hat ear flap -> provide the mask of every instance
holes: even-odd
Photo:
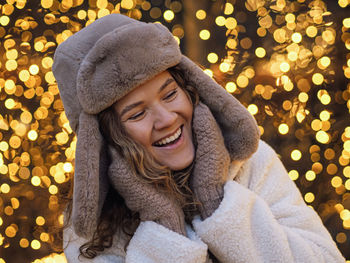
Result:
[[[254,118],[249,112],[237,99],[230,95],[217,83],[213,79],[203,72],[201,68],[184,55],[182,55],[182,59],[179,66],[183,71],[187,83],[197,89],[201,101],[208,106],[220,127],[223,135],[226,147],[232,160],[243,160],[247,159],[257,150],[260,137],[260,131]]]
[[[79,125],[77,133],[77,141],[75,157],[75,169],[73,195],[72,220],[75,231],[78,235],[86,238],[91,237],[97,226],[98,221],[106,195],[108,191],[108,180],[107,176],[108,162],[105,144],[102,136],[99,130],[99,126],[97,116],[81,112],[79,119]]]

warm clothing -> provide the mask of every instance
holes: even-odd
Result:
[[[79,247],[87,241],[95,230],[108,189],[111,185],[123,196],[130,197],[128,208],[140,212],[142,219],[125,251],[123,246],[130,240],[123,234],[114,235],[113,246],[90,261],[80,256],[81,262],[191,262],[200,263],[209,262],[208,250],[221,262],[345,262],[332,239],[315,212],[305,204],[298,190],[272,148],[259,139],[260,132],[255,119],[238,100],[229,94],[194,63],[180,52],[179,46],[168,29],[160,24],[143,23],[119,14],[112,14],[99,19],[66,40],[57,48],[52,69],[57,81],[64,107],[72,128],[77,134],[71,228],[64,229],[64,250],[69,262],[78,262]],[[135,194],[135,189],[125,189],[134,182],[124,176],[125,169],[112,169],[123,163],[121,158],[110,155],[111,161],[106,155],[107,144],[100,132],[97,114],[119,100],[126,94],[165,70],[177,64],[184,76],[185,83],[198,91],[200,101],[208,107],[219,127],[223,140],[218,148],[207,146],[203,142],[209,136],[199,137],[198,145],[203,145],[202,150],[217,150],[218,154],[210,156],[210,151],[204,165],[194,166],[194,171],[198,171],[198,181],[192,183],[193,192],[203,198],[202,202],[218,200],[216,204],[208,206],[203,222],[199,216],[192,221],[193,228],[186,226],[187,236],[182,235],[164,223],[164,214],[172,208],[162,210],[164,205],[148,207],[146,202],[158,194]],[[222,198],[222,183],[211,179],[220,177],[219,170],[226,178],[224,163],[229,163],[229,178],[225,184]],[[217,158],[225,147],[228,153],[230,162]],[[209,181],[203,183],[202,171]],[[211,189],[220,186],[213,196]],[[213,188],[204,187],[209,182]]]
[[[131,211],[135,211],[139,213],[140,220],[145,221],[154,221],[166,227],[171,230],[180,234],[186,235],[185,226],[185,217],[180,205],[173,196],[160,191],[150,184],[140,176],[137,175],[132,172],[129,165],[126,160],[124,160],[113,146],[109,146],[109,150],[112,161],[109,167],[110,179],[112,185],[124,199],[126,205]],[[112,176],[118,172],[121,176]]]
[[[174,232],[152,221],[141,222],[129,243],[126,253],[122,250],[125,240],[120,236],[114,236],[114,245],[92,260],[88,260],[82,257],[80,262],[115,262],[147,262],[193,262],[197,263],[206,262],[209,249],[217,258],[221,262],[316,262],[345,262],[330,235],[314,210],[305,204],[301,195],[295,184],[290,179],[286,170],[274,150],[261,139],[257,151],[241,167],[237,172],[236,165],[230,167],[229,178],[224,187],[224,197],[218,209],[209,217],[203,221],[197,216],[193,221],[193,229],[187,226],[187,237]],[[69,228],[64,231],[64,240],[65,254],[69,262],[78,262],[79,248],[85,241],[77,236]]]
[[[224,139],[220,130],[210,110],[206,105],[199,103],[195,108],[193,114],[193,122],[192,126],[193,134],[197,144],[193,170],[190,179],[190,186],[193,191],[194,196],[201,204],[199,207],[200,214],[202,219],[205,219],[211,215],[219,206],[222,200],[224,193],[224,185],[227,179],[230,163],[230,157],[224,143]]]
[[[120,14],[110,14],[99,19],[70,37],[58,46],[55,52],[52,70],[57,82],[64,108],[71,127],[77,133],[77,145],[75,153],[75,164],[74,185],[72,205],[72,223],[77,234],[82,237],[90,237],[96,228],[103,204],[110,184],[107,177],[108,161],[105,155],[105,140],[100,133],[96,115],[120,99],[126,94],[170,67],[178,66],[184,75],[186,84],[195,88],[198,92],[201,102],[208,106],[220,127],[226,147],[232,161],[242,161],[248,159],[257,149],[260,136],[260,131],[254,118],[239,101],[229,94],[199,67],[182,53],[171,32],[164,26],[160,24],[141,22]],[[120,173],[116,172],[112,177],[119,177]]]

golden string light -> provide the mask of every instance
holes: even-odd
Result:
[[[291,179],[297,181],[301,187],[309,186],[322,180],[318,175],[323,173],[332,176],[329,181],[335,192],[331,200],[324,204],[319,204],[317,192],[304,192],[304,200],[312,206],[319,205],[321,215],[323,207],[331,207],[328,213],[334,211],[335,200],[345,202],[349,196],[350,185],[349,174],[349,151],[338,147],[338,142],[348,145],[349,136],[341,135],[332,126],[336,124],[335,111],[337,105],[345,104],[349,113],[349,81],[345,79],[346,87],[330,93],[329,89],[336,89],[335,72],[337,66],[333,60],[335,45],[340,46],[335,41],[337,36],[336,25],[324,1],[289,1],[285,0],[273,1],[266,1],[247,0],[244,4],[246,9],[250,12],[254,12],[258,17],[256,34],[261,40],[255,36],[247,34],[247,27],[252,26],[236,20],[240,13],[232,13],[219,16],[215,19],[217,26],[226,26],[228,39],[226,45],[228,54],[222,59],[219,69],[222,73],[230,74],[226,86],[226,90],[239,96],[245,94],[246,90],[253,90],[258,102],[259,97],[267,101],[259,105],[246,103],[247,108],[262,124],[260,128],[263,134],[265,130],[264,120],[269,116],[273,117],[275,130],[282,138],[294,133],[300,142],[293,147],[286,147],[290,150],[284,154],[284,160],[288,161],[288,152],[291,164],[307,159],[306,146],[300,147],[305,139],[306,132],[312,137],[316,144],[310,145],[310,170],[303,171],[302,177],[298,171],[293,169],[289,172]],[[342,225],[339,229],[335,239],[339,244],[343,244],[349,239],[349,217],[339,215],[348,208],[337,209]],[[350,51],[349,38],[350,18],[345,18],[341,21],[343,26],[341,39],[346,49]],[[244,73],[244,65],[252,65],[255,70],[255,77],[247,78]],[[350,79],[350,57],[348,53],[346,63],[342,68],[345,78]],[[287,99],[281,100],[282,112],[273,102],[284,94]],[[314,103],[320,103],[320,109],[325,108],[316,115],[312,108]],[[241,7],[238,2],[228,1],[225,6],[234,4],[233,10],[237,10]],[[344,8],[348,5],[348,1],[339,1],[339,6]],[[346,131],[350,130],[349,121],[341,127]],[[322,151],[324,151],[324,165],[320,164]],[[267,141],[272,133],[266,134]],[[257,59],[252,58],[254,53]],[[243,51],[249,50],[249,54]]]
[[[204,72],[213,77],[217,77],[224,88],[239,99],[257,120],[264,140],[276,144],[290,176],[300,188],[305,202],[319,213],[322,219],[333,217],[332,225],[326,226],[333,229],[334,237],[342,252],[349,250],[350,228],[350,124],[346,120],[350,111],[350,17],[346,16],[340,21],[329,11],[325,0],[248,0],[242,1],[228,0],[222,1],[220,10],[213,18],[212,10],[189,10],[198,23],[197,39],[206,47],[202,54],[207,63]],[[54,77],[51,70],[55,48],[69,37],[97,19],[112,13],[123,13],[136,19],[162,23],[169,28],[180,45],[186,42],[186,36],[193,32],[186,32],[185,22],[181,20],[185,5],[183,1],[164,1],[126,0],[117,1],[97,0],[59,0],[30,1],[26,0],[6,0],[0,7],[0,68],[0,104],[3,109],[0,114],[0,244],[2,251],[10,251],[0,255],[0,262],[11,262],[9,255],[11,251],[27,251],[34,262],[67,262],[63,253],[51,250],[50,245],[57,241],[57,236],[53,234],[52,227],[63,225],[63,217],[60,213],[59,197],[68,187],[74,172],[74,158],[76,140],[63,109]],[[226,55],[219,50],[215,30],[223,32],[223,38]],[[337,7],[340,11],[349,9],[349,0],[337,0]],[[343,49],[345,58],[342,63],[336,60],[336,49]],[[213,28],[203,22],[210,19],[214,23]],[[321,192],[317,185],[328,190]]]

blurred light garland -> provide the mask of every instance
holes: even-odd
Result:
[[[211,76],[215,76],[228,92],[234,94],[256,118],[264,140],[279,145],[278,149],[292,179],[297,183],[303,194],[305,201],[319,213],[324,222],[331,220],[332,224],[327,226],[343,253],[349,251],[350,207],[350,127],[348,119],[350,111],[350,16],[343,19],[340,32],[336,27],[334,14],[327,10],[326,1],[251,0],[241,1],[230,0],[221,2],[221,11],[214,19],[217,28],[226,31],[226,55],[222,58],[213,30],[203,27],[198,30],[198,39],[210,47],[204,56],[208,62],[205,72]],[[150,21],[159,21],[167,25],[181,46],[186,39],[186,32],[179,17],[184,10],[182,1],[155,1],[133,0],[112,1],[102,0],[44,0],[38,1],[8,0],[0,6],[0,55],[0,211],[0,262],[8,262],[15,251],[19,251],[23,258],[31,258],[35,262],[65,262],[64,255],[53,253],[47,256],[56,237],[52,233],[52,227],[63,225],[63,216],[57,214],[60,209],[59,196],[68,186],[74,172],[74,156],[76,141],[65,115],[51,67],[55,48],[70,36],[99,18],[112,13],[122,13],[134,18]],[[210,8],[191,10],[199,24],[213,16]],[[344,43],[345,63],[340,66],[336,57],[339,42]],[[346,85],[339,87],[333,87],[339,76],[339,66]],[[338,8],[348,8],[349,0],[338,0]],[[339,107],[347,108],[347,112],[340,114]],[[208,1],[208,7],[216,1]],[[250,19],[254,14],[257,19]],[[336,227],[341,221],[341,228]]]
[[[247,108],[257,119],[264,138],[269,141],[272,134],[280,133],[280,138],[294,136],[297,140],[281,140],[280,152],[285,163],[292,167],[302,161],[303,165],[296,170],[292,169],[289,173],[291,179],[297,181],[304,195],[304,200],[316,209],[324,221],[337,211],[343,227],[334,236],[341,248],[349,246],[350,212],[350,177],[349,172],[350,146],[349,139],[350,125],[348,113],[350,112],[350,68],[350,33],[350,17],[343,18],[340,38],[334,15],[327,10],[326,1],[317,0],[313,1],[300,0],[296,1],[280,0],[275,1],[265,0],[245,0],[245,9],[257,15],[256,33],[261,39],[255,38],[249,28],[253,25],[245,20],[240,23],[236,21],[242,9],[237,1],[237,13],[231,13],[233,1],[226,2],[225,15],[216,21],[219,26],[225,26],[227,30],[226,56],[220,64],[220,70],[226,73],[227,82],[226,89],[237,97],[244,98],[252,94],[251,104],[246,103]],[[339,72],[339,62],[337,50],[340,44],[335,42],[337,38],[345,44],[346,56],[346,65],[342,65],[343,77]],[[349,1],[339,1],[339,7],[347,8]],[[338,86],[337,78],[344,78],[345,86]],[[308,169],[306,160],[308,153],[311,161]],[[329,191],[330,184],[335,189],[333,193]],[[324,193],[318,186],[328,188]],[[324,202],[325,193],[330,198]],[[346,110],[341,112],[342,104]],[[265,135],[265,128],[269,129]]]

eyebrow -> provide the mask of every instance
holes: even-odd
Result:
[[[121,117],[127,112],[143,103],[142,101],[138,101],[138,102],[133,103],[124,107],[121,113],[120,117]],[[163,90],[171,83],[175,81],[173,78],[168,78],[161,86],[158,91],[158,94]]]

